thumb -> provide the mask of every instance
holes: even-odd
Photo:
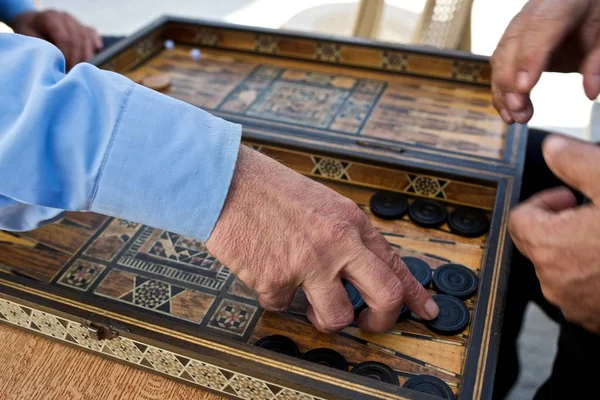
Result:
[[[546,162],[551,171],[561,180],[566,184],[577,190],[592,200],[600,200],[600,148],[593,143],[583,141],[559,135],[553,135],[546,138],[543,144],[543,154]]]

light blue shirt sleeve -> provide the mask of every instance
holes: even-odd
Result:
[[[196,107],[136,84],[119,74],[101,70],[89,64],[79,64],[65,75],[65,61],[59,50],[48,42],[15,34],[0,34],[0,183],[0,229],[17,231],[30,230],[60,218],[64,211],[90,211],[133,221],[207,241],[217,221],[226,198],[237,160],[241,137],[241,127],[214,116]]]
[[[0,22],[9,23],[18,15],[24,12],[36,10],[35,4],[33,0],[0,0]]]

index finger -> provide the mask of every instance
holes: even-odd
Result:
[[[393,250],[391,246],[383,236],[369,225],[364,228],[362,235],[363,243],[389,267],[402,283],[404,292],[403,301],[404,305],[424,320],[434,319],[439,314],[439,308],[427,291],[411,273],[406,265],[402,260],[398,253]]]

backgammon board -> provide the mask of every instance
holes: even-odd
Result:
[[[30,232],[0,232],[0,321],[235,399],[374,399],[435,398],[413,382],[426,378],[437,384],[438,398],[491,399],[511,249],[506,229],[508,210],[516,203],[520,187],[527,127],[504,125],[491,105],[488,59],[461,53],[221,24],[213,22],[164,17],[97,57],[92,63],[140,82],[158,74],[168,74],[170,82],[164,93],[243,125],[243,142],[354,200],[400,256],[421,259],[435,279],[438,268],[457,263],[475,277],[476,291],[460,299],[469,323],[457,333],[437,333],[413,315],[405,315],[390,331],[380,334],[362,333],[355,323],[337,334],[320,334],[304,317],[308,302],[300,289],[288,311],[279,313],[265,312],[253,293],[195,239],[134,222],[90,213],[67,213],[62,220]],[[371,199],[382,192],[399,194],[413,206],[428,201],[448,215],[444,222],[431,227],[416,223],[408,213],[395,219],[380,218],[371,211]],[[446,220],[464,209],[484,215],[490,226],[477,237],[457,232]],[[343,358],[343,366],[324,361],[324,353]],[[432,294],[440,294],[440,287],[432,282],[427,284]],[[381,370],[390,371],[389,379],[383,379]]]

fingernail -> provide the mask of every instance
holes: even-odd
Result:
[[[425,313],[429,316],[430,319],[434,319],[438,316],[439,312],[439,309],[437,305],[434,300],[430,298],[426,302],[424,308]]]
[[[522,91],[528,91],[529,89],[529,76],[528,72],[524,71],[520,71],[517,73],[516,84],[518,89]]]
[[[500,112],[500,114],[505,123],[510,124],[513,122],[514,122],[511,115],[510,114],[506,109],[502,109]]]
[[[564,148],[568,145],[568,141],[564,137],[556,135],[552,135],[545,139],[543,147],[544,154],[551,156],[556,155],[562,152]]]
[[[523,107],[522,96],[520,96],[514,93],[509,93],[507,94],[506,95],[506,103],[508,107],[511,111],[518,111],[522,109]]]
[[[520,112],[516,112],[511,115],[513,116],[515,121],[520,123],[523,124],[527,122],[528,113],[527,111],[524,111]]]

